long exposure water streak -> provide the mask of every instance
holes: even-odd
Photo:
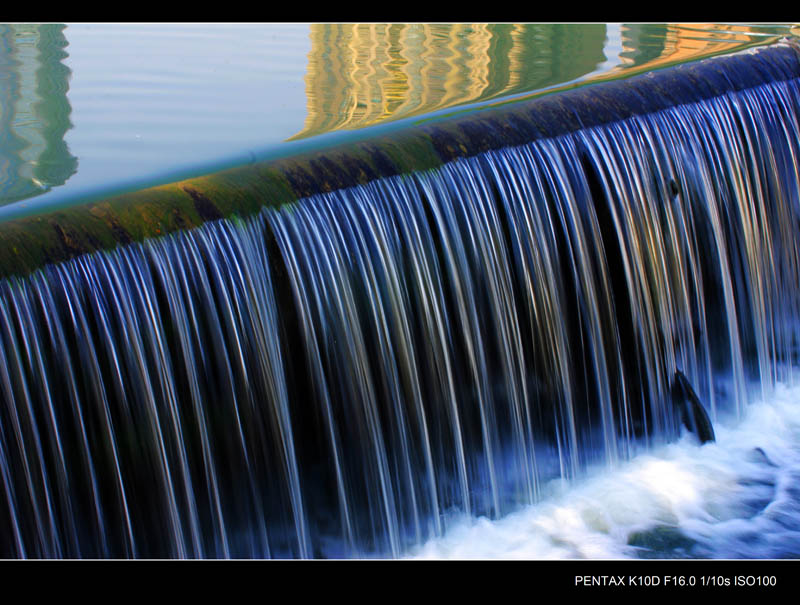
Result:
[[[798,81],[788,79],[447,163],[438,169],[371,181],[366,185],[320,194],[244,219],[219,220],[189,231],[84,256],[0,283],[0,555],[7,557],[317,557],[398,556],[445,531],[444,518],[456,512],[496,519],[541,500],[542,486],[553,478],[576,479],[599,464],[613,469],[643,450],[677,439],[681,424],[669,391],[677,369],[687,376],[713,420],[744,415],[748,400],[792,379],[800,316]]]

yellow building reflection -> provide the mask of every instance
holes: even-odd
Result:
[[[788,27],[711,24],[624,24],[615,26],[614,35],[606,24],[361,24],[315,24],[310,26],[311,47],[306,75],[307,115],[303,130],[291,138],[298,139],[340,129],[354,129],[443,109],[551,87],[585,77],[599,80],[617,78],[624,72],[634,73],[729,51],[752,42],[768,42],[787,32]]]
[[[606,36],[606,25],[497,24],[313,24],[310,33],[312,46],[305,79],[308,111],[304,129],[293,138],[302,138],[334,130],[358,128],[394,119],[422,114],[448,107],[467,104],[541,87],[582,76],[592,71],[604,60],[603,47]]]
[[[726,52],[737,46],[747,44],[761,39],[765,42],[776,36],[769,26],[764,27],[736,24],[696,23],[692,24],[623,24],[622,29],[624,52],[620,54],[621,64],[615,71],[631,67],[644,67],[651,69],[675,63],[702,58],[721,52]]]
[[[37,195],[63,183],[77,171],[77,158],[71,155],[64,140],[64,135],[71,126],[69,118],[71,108],[66,96],[70,71],[62,62],[67,55],[64,49],[68,44],[63,32],[65,26],[54,24],[0,24],[0,205]]]

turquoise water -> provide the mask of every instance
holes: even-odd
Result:
[[[399,120],[414,120],[593,79],[612,77],[642,68],[656,69],[672,63],[767,42],[793,33],[789,25],[567,24],[386,24],[92,24],[0,24],[0,220],[97,195],[165,182],[276,153],[288,153],[337,131],[362,132],[364,128]]]

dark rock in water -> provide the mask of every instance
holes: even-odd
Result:
[[[688,430],[696,434],[702,443],[715,440],[713,428],[710,420],[697,395],[686,377],[680,370],[676,370],[672,385],[672,398],[677,411],[679,412],[681,421]]]
[[[630,535],[627,542],[629,546],[637,547],[637,556],[642,559],[654,559],[687,558],[692,557],[692,550],[697,542],[683,533],[679,528],[670,526],[657,526],[651,529],[634,533]]]

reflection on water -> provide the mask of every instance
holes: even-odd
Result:
[[[464,111],[474,104],[502,103],[590,81],[614,78],[799,34],[795,25],[657,24],[272,24],[169,24],[64,26],[56,24],[0,25],[0,219],[65,199],[148,179],[255,150],[272,149],[286,139],[301,139],[337,130],[354,129],[442,110]],[[39,195],[32,205],[10,203]]]
[[[359,128],[394,118],[416,115],[460,104],[476,102],[551,85],[579,77],[594,70],[604,60],[605,24],[569,25],[539,24],[313,24],[310,33],[312,44],[306,77],[308,113],[304,129],[294,138],[301,138],[343,128]]]
[[[624,49],[620,56],[620,66],[612,71],[616,72],[634,67],[644,67],[652,69],[677,62],[682,62],[732,50],[739,46],[743,46],[754,42],[767,43],[772,38],[793,35],[790,25],[694,24],[634,24],[622,26]]]
[[[0,24],[0,205],[37,195],[66,182],[77,170],[78,159],[71,155],[64,140],[64,135],[71,126],[69,118],[71,109],[66,96],[70,71],[61,61],[68,56],[64,49],[67,45],[63,25],[49,24]]]
[[[307,117],[304,129],[293,138],[298,139],[340,129],[353,129],[451,107],[536,91],[577,80],[605,79],[734,50],[756,42],[766,43],[795,31],[788,25],[663,24],[624,24],[616,27],[604,24],[362,24],[315,24],[310,27],[311,44],[306,75]]]

